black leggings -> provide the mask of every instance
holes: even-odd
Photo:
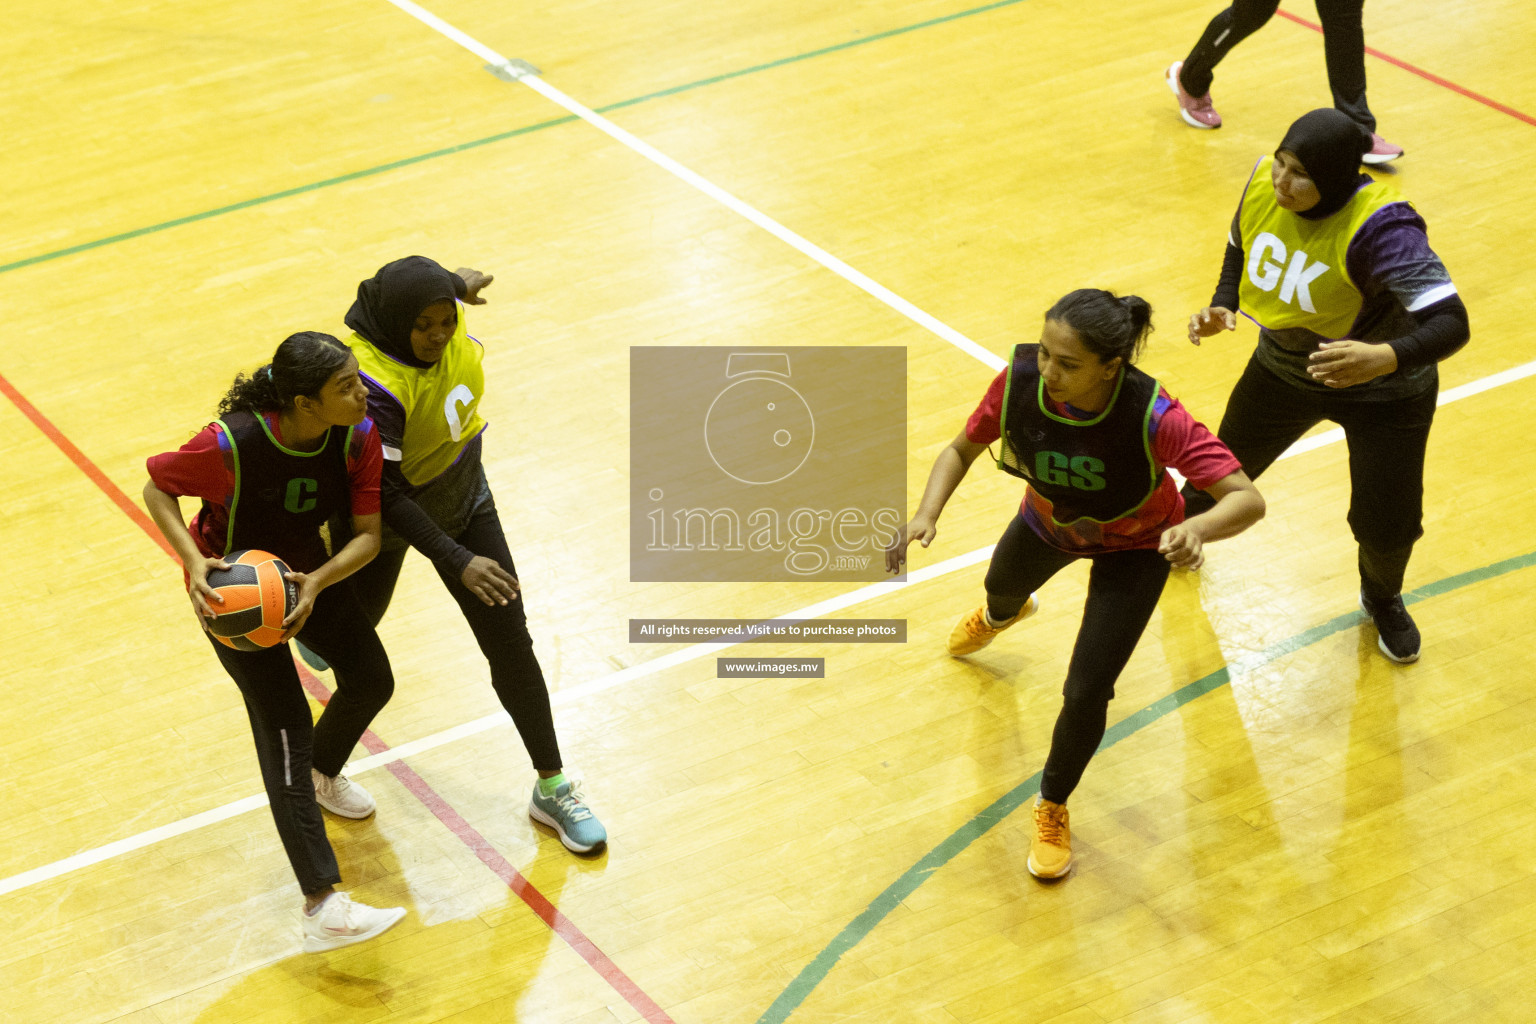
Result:
[[[1316,0],[1316,8],[1324,33],[1325,56],[1328,76],[1335,107],[1369,130],[1375,131],[1376,122],[1366,103],[1366,76],[1364,59],[1363,0]],[[1184,62],[1180,72],[1180,80],[1186,92],[1197,97],[1210,92],[1215,67],[1231,49],[1270,20],[1278,8],[1280,0],[1234,0],[1233,4],[1214,18]]]
[[[526,624],[525,608],[521,596],[504,605],[485,605],[456,575],[435,563],[439,576],[460,607],[490,667],[492,687],[516,726],[536,771],[555,771],[562,767],[548,691]],[[353,576],[368,621],[377,626],[389,604],[408,548],[395,537],[374,560]],[[453,539],[473,553],[493,559],[515,577],[516,571],[493,501],[483,501],[471,517],[465,529]]]
[[[1043,799],[1064,804],[1077,785],[1103,737],[1116,682],[1140,638],[1162,592],[1171,566],[1156,550],[1138,549],[1087,556],[1092,563],[1084,611],[1064,686],[1064,702],[1056,723],[1041,785]],[[995,620],[1013,616],[1029,596],[1061,569],[1080,557],[1048,545],[1029,527],[1021,513],[1010,523],[995,550],[985,581],[989,610]]]
[[[1400,593],[1413,545],[1422,534],[1424,458],[1437,402],[1437,385],[1417,395],[1380,401],[1363,400],[1347,391],[1311,391],[1289,384],[1258,362],[1256,354],[1249,362],[1228,401],[1217,435],[1239,460],[1248,477],[1255,480],[1311,427],[1326,419],[1343,426],[1348,449],[1351,489],[1348,523],[1359,546],[1358,561],[1362,590],[1369,601],[1385,601]],[[1186,514],[1191,517],[1212,508],[1214,498],[1185,484]]]
[[[393,693],[393,676],[384,650],[364,614],[348,579],[321,592],[299,637],[335,669],[336,691],[315,723],[287,643],[257,652],[236,651],[208,637],[219,659],[244,696],[262,775],[277,830],[301,889],[308,895],[340,882],[339,871],[314,794],[310,767],[332,776],[339,773],[356,742]]]

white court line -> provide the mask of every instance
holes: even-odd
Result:
[[[0,895],[4,895],[116,857],[130,853],[167,839],[182,835],[268,805],[265,793],[241,799],[141,833],[23,872],[0,881]]]
[[[266,795],[259,793],[0,880],[1,896],[238,816],[269,804]],[[766,621],[785,622],[815,619],[988,560],[994,547],[989,546],[910,572],[906,581],[877,582]],[[685,663],[695,661],[739,645],[737,641],[693,645],[557,693],[551,697],[554,705],[564,705]],[[348,773],[354,775],[446,745],[510,722],[507,712],[501,711],[351,762]]]
[[[0,880],[1,896],[208,826],[267,805],[266,795],[254,795]],[[994,547],[990,545],[910,572],[906,582],[879,582],[780,616],[771,621],[791,621],[817,618],[989,560]],[[652,660],[555,693],[551,699],[559,707],[738,645],[731,642],[690,645]],[[354,761],[349,770],[353,775],[447,745],[511,722],[504,710]],[[1444,405],[1536,374],[1536,360],[1440,393],[1437,405]],[[1341,428],[1299,441],[1278,458],[1283,460],[1321,448],[1343,439]]]
[[[905,582],[892,581],[868,584],[855,590],[779,616],[768,622],[791,622],[818,618],[988,560],[995,546],[984,547],[911,572]],[[563,706],[676,666],[704,658],[737,646],[740,642],[717,642],[691,645],[648,661],[558,692],[552,696],[552,705]],[[352,762],[353,771],[365,770],[438,747],[510,722],[510,716],[503,710],[450,729]]]
[[[992,368],[1001,370],[1004,361],[847,265],[649,146],[541,81],[525,77],[520,80],[729,207]],[[1,896],[234,817],[267,804],[265,794],[248,797],[0,880]],[[781,616],[771,622],[816,618],[988,560],[994,548],[990,545],[909,573],[907,581],[876,583]],[[564,705],[736,645],[721,643],[694,645],[554,694],[551,703]],[[352,762],[351,772],[360,773],[467,738],[510,721],[504,710]],[[388,1],[493,64],[508,64],[507,59],[407,0]],[[1534,361],[1440,393],[1439,406],[1536,374]],[[1284,460],[1343,440],[1342,430],[1333,430],[1298,442],[1279,457]]]
[[[1005,360],[780,223],[701,176],[538,77],[515,70],[510,60],[409,0],[387,1],[493,65],[507,69],[517,80],[781,240],[921,326],[997,371],[1007,365]]]
[[[386,0],[393,5],[493,65],[497,65],[510,76],[737,213],[963,351],[998,372],[1008,364],[1003,359],[852,267],[607,119],[546,82],[541,76],[520,69],[514,62],[410,0]],[[1439,394],[1438,406],[1536,373],[1535,361]],[[1299,441],[1278,458],[1287,458],[1343,440],[1342,428]]]
[[[1536,375],[1536,360],[1444,391],[1437,396],[1437,407],[1528,377]],[[1281,455],[1282,459],[1305,453],[1344,440],[1343,428],[1336,428],[1308,438],[1302,439]]]

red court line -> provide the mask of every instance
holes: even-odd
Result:
[[[465,843],[493,873],[500,877],[517,896],[651,1024],[674,1024],[669,1015],[663,1010],[571,921],[407,765],[399,760],[388,764],[389,770],[447,827]]]
[[[179,565],[180,561],[174,550],[155,526],[145,511],[135,504],[103,473],[48,419],[14,387],[4,375],[0,373],[0,389],[18,409],[124,512]]]
[[[568,918],[410,767],[397,760],[386,765],[392,774],[528,906],[550,928],[651,1024],[675,1024],[669,1016]],[[0,389],[19,410],[179,565],[180,560],[148,515],[130,500],[127,495],[37,409],[1,374]],[[332,692],[300,662],[295,662],[303,686],[322,706],[328,702]],[[375,754],[390,750],[389,745],[370,729],[361,738],[366,749]]]
[[[669,1016],[571,921],[423,779],[405,763],[396,759],[385,767],[455,835],[539,917],[651,1024],[675,1024]],[[295,662],[306,690],[321,704],[326,704],[332,694],[301,662]],[[381,753],[391,748],[370,730],[363,735],[362,743],[372,753]]]
[[[1522,112],[1379,50],[1366,46],[1365,52],[1420,77],[1530,125],[1536,126],[1536,117]],[[1320,33],[1324,32],[1321,26],[1282,9],[1278,14],[1295,23]]]

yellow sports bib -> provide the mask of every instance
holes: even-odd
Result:
[[[487,427],[477,410],[484,388],[481,345],[468,337],[463,303],[459,303],[456,330],[440,359],[431,368],[410,367],[391,358],[355,332],[348,341],[363,373],[395,397],[405,410],[405,426],[398,457],[404,477],[413,485],[422,485],[436,478],[454,464],[467,444]],[[386,458],[397,457],[386,445]]]
[[[1239,290],[1241,312],[1269,331],[1302,328],[1331,339],[1344,339],[1360,313],[1364,297],[1348,275],[1345,261],[1349,243],[1368,218],[1384,205],[1402,200],[1393,190],[1378,181],[1360,188],[1343,208],[1320,220],[1310,220],[1278,206],[1271,178],[1273,157],[1264,157],[1254,168],[1240,207],[1239,224],[1245,261]]]

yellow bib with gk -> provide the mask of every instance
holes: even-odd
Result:
[[[418,486],[431,481],[452,466],[464,449],[487,425],[477,410],[484,390],[483,349],[467,335],[463,304],[459,304],[456,330],[440,359],[430,368],[418,368],[395,361],[355,332],[348,341],[363,373],[394,396],[405,410],[405,427],[398,457],[405,480]],[[386,445],[386,458],[396,458]]]
[[[1377,181],[1360,188],[1343,208],[1320,220],[1310,220],[1278,206],[1271,178],[1272,156],[1257,162],[1244,194],[1238,218],[1245,261],[1239,291],[1241,312],[1269,331],[1302,328],[1334,340],[1345,338],[1362,309],[1363,296],[1347,274],[1346,255],[1351,240],[1372,214],[1383,206],[1402,200],[1391,188]]]

